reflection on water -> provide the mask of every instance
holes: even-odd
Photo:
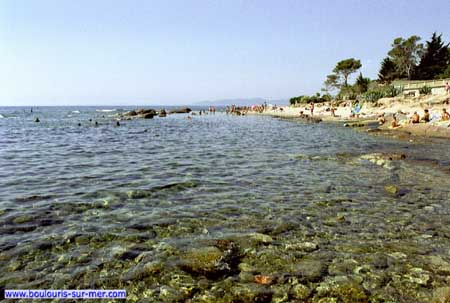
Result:
[[[31,113],[25,108],[0,108],[0,186],[3,190],[0,205],[0,284],[8,288],[81,288],[127,288],[129,301],[166,302],[318,302],[323,298],[334,298],[340,302],[431,302],[437,297],[450,296],[447,277],[450,273],[449,228],[450,149],[447,141],[407,142],[372,136],[328,124],[306,124],[257,116],[238,117],[221,114],[196,116],[190,121],[182,114],[148,120],[122,121],[120,128],[115,126],[112,108],[82,108],[40,108]],[[33,122],[38,115],[41,123]]]

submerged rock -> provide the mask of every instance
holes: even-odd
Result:
[[[257,242],[265,244],[269,244],[273,242],[273,240],[271,236],[260,233],[253,233],[249,235],[251,239]]]
[[[441,256],[430,256],[426,257],[427,264],[428,263],[431,270],[436,273],[444,275],[450,275],[450,263],[442,258]]]
[[[209,277],[213,277],[221,275],[229,269],[228,265],[224,261],[224,254],[221,250],[216,247],[205,247],[201,248],[196,248],[188,250],[178,266],[185,271],[191,273],[191,274],[202,275]]]
[[[385,187],[384,185],[384,190],[388,193],[392,195],[397,195],[400,191],[398,187],[394,185],[386,185]]]
[[[299,277],[300,281],[305,282],[317,282],[323,279],[328,272],[326,264],[322,261],[318,260],[310,260],[306,259],[299,262],[293,268],[295,275]]]
[[[311,289],[310,289],[306,286],[302,284],[297,284],[293,286],[290,292],[293,298],[299,300],[305,300],[309,297],[311,293]]]
[[[319,247],[318,244],[311,242],[300,242],[298,243],[289,243],[285,244],[285,248],[288,250],[301,251],[307,252],[311,252],[316,250],[320,248]]]
[[[314,302],[333,302],[331,301],[323,301],[318,298],[329,299],[335,299],[335,302],[350,303],[362,303],[369,302],[369,298],[368,295],[362,286],[346,276],[338,276],[327,280],[327,281],[321,283],[316,289],[316,294],[314,298],[319,300],[315,300]]]
[[[260,302],[258,303],[271,303],[273,295],[273,291],[265,286],[256,284],[240,284],[232,287],[231,292],[233,296],[233,302],[252,303]]]

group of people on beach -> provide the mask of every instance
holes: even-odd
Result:
[[[430,111],[426,108],[422,117],[415,111],[411,117],[406,121],[406,124],[417,124],[422,122],[424,123],[428,123],[432,121],[431,117],[430,116]],[[436,119],[439,121],[450,121],[450,115],[444,107],[441,112],[440,119]],[[391,127],[394,128],[401,126],[399,122],[396,114],[393,114],[393,119],[391,123]],[[383,113],[378,116],[378,121],[380,125],[386,123],[385,113]],[[450,127],[450,124],[447,126]]]

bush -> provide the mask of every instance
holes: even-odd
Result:
[[[432,91],[431,87],[430,87],[426,85],[424,85],[421,89],[420,87],[419,93],[422,95],[430,95]]]
[[[384,97],[395,97],[403,93],[403,87],[397,88],[392,85],[391,85],[387,87],[384,93]]]
[[[300,104],[307,104],[313,102],[313,103],[317,103],[331,101],[331,96],[329,95],[322,95],[321,97],[319,93],[315,94],[317,95],[307,96],[303,96],[293,97],[289,100],[290,104],[290,105],[294,106]]]
[[[384,97],[385,95],[382,91],[376,90],[371,90],[373,91],[369,91],[363,94],[363,96],[362,96],[365,101],[373,103]]]

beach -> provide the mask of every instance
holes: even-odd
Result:
[[[344,124],[350,127],[366,127],[367,123],[371,123],[371,132],[374,128],[373,122],[378,122],[379,115],[384,114],[387,121],[376,128],[386,132],[392,131],[405,133],[413,135],[429,137],[450,138],[450,121],[440,121],[440,116],[443,109],[450,110],[449,100],[450,102],[450,95],[434,95],[432,96],[423,96],[411,98],[400,97],[390,98],[383,98],[378,100],[375,105],[364,101],[358,117],[352,116],[352,105],[355,101],[345,101],[335,107],[335,117],[331,116],[330,106],[330,102],[316,104],[314,109],[313,116],[315,119],[319,119],[325,122],[334,122]],[[269,107],[262,112],[249,111],[249,114],[258,114],[284,118],[301,118],[300,110],[305,115],[311,117],[309,104],[302,105]],[[429,109],[432,121],[425,123],[411,124],[407,122],[415,111],[422,117],[425,109]],[[391,125],[393,113],[398,116],[400,126],[393,128]]]

